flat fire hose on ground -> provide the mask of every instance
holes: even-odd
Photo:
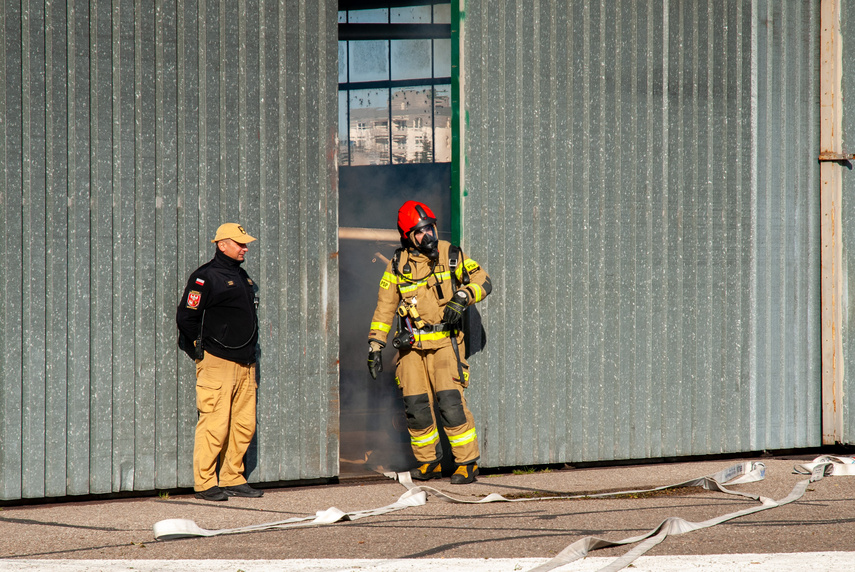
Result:
[[[709,476],[701,477],[680,483],[647,489],[593,494],[514,499],[508,499],[494,492],[476,501],[457,499],[429,486],[413,484],[409,472],[385,474],[401,483],[407,490],[397,501],[384,507],[346,513],[334,507],[318,512],[313,516],[297,517],[280,521],[229,529],[209,530],[199,527],[194,521],[185,519],[168,519],[154,523],[155,540],[166,540],[194,537],[204,537],[267,530],[325,525],[379,515],[426,504],[428,493],[445,502],[465,504],[481,504],[491,502],[529,502],[589,498],[601,498],[658,491],[686,487],[699,487],[760,501],[760,505],[697,523],[671,516],[649,533],[617,541],[613,541],[596,537],[587,537],[570,544],[554,558],[529,572],[542,572],[555,569],[585,557],[590,551],[608,547],[641,543],[599,571],[610,572],[620,570],[671,535],[681,534],[713,526],[732,519],[791,503],[802,497],[810,483],[820,480],[826,476],[855,475],[855,457],[820,456],[810,463],[795,466],[795,473],[809,475],[808,479],[798,482],[789,495],[778,501],[750,493],[729,490],[724,486],[756,482],[765,478],[765,465],[761,462],[742,462]]]

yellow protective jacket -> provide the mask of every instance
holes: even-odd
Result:
[[[429,326],[420,331],[413,325],[416,342],[413,349],[435,349],[451,345],[451,330],[430,327],[441,323],[445,306],[457,290],[464,289],[469,295],[469,305],[482,301],[491,291],[492,287],[488,274],[477,262],[466,257],[462,250],[441,239],[439,243],[439,257],[433,266],[427,256],[414,249],[399,249],[387,265],[380,283],[377,305],[370,325],[369,341],[374,340],[384,343],[395,322],[397,310],[402,301],[406,304],[414,304],[420,316]],[[461,331],[455,330],[457,334],[458,342],[462,343],[463,335]],[[440,329],[440,331],[428,331],[432,329]],[[452,279],[452,267],[455,273]]]

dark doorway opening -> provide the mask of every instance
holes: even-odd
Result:
[[[400,391],[395,382],[396,353],[389,340],[383,353],[384,371],[374,381],[367,372],[367,335],[385,265],[400,243],[396,229],[397,209],[409,198],[428,204],[437,216],[441,239],[451,240],[451,48],[450,2],[379,0],[339,0],[339,154],[340,366],[341,431],[340,474],[346,476],[404,470],[414,466]]]

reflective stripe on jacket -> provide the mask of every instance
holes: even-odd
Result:
[[[429,258],[414,249],[403,250],[388,263],[380,282],[377,305],[370,326],[369,339],[386,342],[388,334],[393,333],[397,307],[402,301],[415,306],[422,319],[430,325],[440,324],[446,304],[458,288],[468,291],[470,305],[481,301],[491,292],[491,285],[488,274],[476,261],[468,258],[460,250],[453,281],[449,260],[450,242],[439,240],[439,257],[432,269]],[[416,336],[415,349],[433,349],[450,345],[450,331],[419,332],[413,323]],[[463,333],[458,332],[458,340],[462,343]],[[464,276],[468,276],[469,284],[463,284]],[[394,268],[395,258],[397,258],[397,274]]]

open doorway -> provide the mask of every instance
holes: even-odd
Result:
[[[436,214],[441,238],[451,240],[451,143],[452,139],[451,76],[451,1],[401,0],[339,0],[339,140],[340,370],[341,427],[340,474],[349,476],[410,468],[416,464],[411,452],[401,396],[394,379],[396,355],[390,342],[383,353],[384,371],[373,381],[367,370],[367,336],[381,278],[387,261],[401,244],[396,229],[397,209],[409,198],[428,204]]]

